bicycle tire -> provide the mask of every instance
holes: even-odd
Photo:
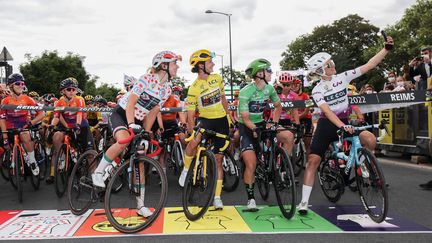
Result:
[[[299,143],[294,145],[293,154],[293,163],[292,165],[295,176],[299,176],[304,167],[306,158],[306,151],[304,151],[304,148],[301,143],[303,142],[301,141],[299,141]],[[298,153],[297,150],[300,150]]]
[[[11,168],[11,170],[14,174],[13,175],[15,179],[15,183],[17,191],[18,196],[18,200],[21,204],[23,201],[23,180],[22,163],[23,155],[22,157],[22,152],[19,147],[20,146],[15,146],[14,145],[13,152],[14,169]]]
[[[156,168],[156,171],[161,180],[160,189],[161,187],[161,193],[159,200],[157,200],[157,205],[154,209],[153,214],[149,217],[141,225],[137,225],[134,227],[126,227],[133,224],[126,223],[119,218],[121,217],[115,217],[117,216],[112,214],[119,209],[112,207],[111,199],[111,195],[118,195],[114,193],[112,188],[116,180],[121,180],[127,172],[130,164],[128,163],[124,163],[114,171],[111,179],[108,183],[106,190],[105,197],[105,210],[108,220],[114,228],[123,233],[136,233],[141,231],[152,225],[152,223],[156,220],[163,209],[167,199],[168,183],[167,178],[159,162],[151,158],[143,156],[137,158],[135,164],[144,163],[144,167],[152,167]],[[128,189],[131,194],[132,192],[128,186],[123,186],[122,190]]]
[[[256,181],[258,188],[260,194],[263,200],[267,201],[268,197],[269,197],[270,185],[270,178],[268,168],[268,162],[263,161],[259,159],[257,159],[257,163],[255,175]]]
[[[360,163],[365,163],[368,172],[368,176],[364,175],[363,169],[356,163],[355,170],[357,185],[361,202],[369,216],[374,222],[379,223],[383,222],[386,218],[388,210],[388,196],[386,184],[383,172],[379,166],[376,158],[370,151],[365,148],[360,148],[358,154],[358,156]],[[377,191],[381,200],[380,202],[373,204],[374,203],[365,198],[373,193],[366,192],[366,194],[365,190],[370,188],[374,189],[372,191]],[[362,155],[366,158],[361,161]]]
[[[190,221],[195,221],[202,217],[207,211],[214,196],[216,186],[217,174],[216,159],[213,153],[209,150],[205,150],[201,152],[199,160],[201,161],[205,158],[207,158],[207,167],[210,171],[203,172],[203,161],[198,165],[196,174],[197,176],[196,181],[194,186],[193,182],[194,170],[196,161],[195,158],[193,160],[188,171],[182,193],[182,204],[185,215]],[[198,198],[204,200],[198,205],[192,205]],[[201,192],[205,192],[209,195],[200,196]],[[207,181],[203,176],[204,172],[207,176]],[[195,194],[197,194],[197,198],[194,198]],[[196,208],[198,211],[196,212]]]
[[[226,166],[223,165],[223,169],[224,173],[223,178],[223,187],[222,189],[227,192],[230,192],[235,191],[238,186],[240,178],[239,177],[239,170],[235,159],[231,152],[225,149],[224,154],[224,159],[226,162]]]
[[[94,150],[88,150],[81,155],[74,167],[69,178],[68,182],[67,191],[67,195],[69,207],[71,211],[74,215],[81,215],[85,213],[90,207],[92,203],[95,191],[92,182],[91,173],[92,173],[91,169],[98,160],[98,152]],[[89,195],[87,195],[80,197],[82,195],[89,190]],[[75,191],[78,195],[76,196],[74,194]],[[82,203],[78,202],[82,200]]]
[[[71,166],[70,161],[71,156],[69,152],[67,150],[67,146],[66,144],[62,144],[57,153],[57,157],[55,165],[55,172],[54,176],[55,182],[55,189],[57,197],[60,198],[63,196],[66,191],[68,179],[66,168],[67,170],[66,166],[68,163],[70,167]],[[64,162],[62,162],[61,161],[61,160],[64,155]],[[62,164],[63,165],[60,165],[60,161]]]
[[[285,218],[290,219],[294,216],[296,209],[296,190],[295,177],[289,155],[287,150],[281,147],[276,147],[275,155],[273,163],[274,181],[273,185],[275,190],[276,198],[280,209]],[[286,190],[288,195],[283,195],[282,192]],[[283,201],[287,198],[287,202]]]
[[[49,170],[49,165],[48,156],[43,145],[40,141],[35,141],[34,147],[36,148],[34,150],[35,154],[35,158],[39,168],[40,169],[39,178],[41,180],[45,179]]]
[[[11,162],[11,155],[10,150],[5,150],[3,155],[1,156],[0,169],[0,173],[3,178],[7,181],[10,181],[10,177],[9,173]]]
[[[341,174],[342,173],[337,165],[336,165],[334,161],[332,165],[330,162],[330,153],[331,152],[327,151],[321,163],[319,168],[317,177],[321,188],[325,196],[330,202],[335,203],[340,200],[341,197],[345,190],[345,184],[344,179]]]
[[[174,141],[173,145],[172,150],[171,160],[173,160],[175,167],[174,166],[175,175],[179,175],[183,167],[184,163],[184,156],[182,146],[180,141]]]

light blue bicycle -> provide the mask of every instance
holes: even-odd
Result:
[[[338,131],[339,140],[332,143],[323,158],[318,171],[318,176],[320,185],[325,196],[332,202],[337,202],[341,197],[345,190],[345,186],[350,186],[355,179],[361,202],[366,211],[372,220],[379,223],[385,220],[388,210],[388,195],[384,175],[378,164],[375,156],[367,149],[362,147],[360,143],[359,132],[373,128],[379,128],[381,135],[376,139],[379,141],[383,139],[387,130],[384,121],[379,124],[359,126],[354,127],[355,132],[352,136],[342,130]]]

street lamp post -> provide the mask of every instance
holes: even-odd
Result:
[[[219,54],[217,54],[215,55],[221,57],[221,71],[222,79],[224,76],[224,71],[223,66],[224,68],[223,63],[223,55]]]
[[[228,17],[229,27],[229,43],[230,61],[230,77],[231,95],[231,100],[233,97],[233,77],[232,60],[232,53],[231,36],[231,20],[230,18],[232,14],[220,12],[210,10],[206,10],[205,13],[210,14],[214,13],[216,14],[220,14],[224,15]]]

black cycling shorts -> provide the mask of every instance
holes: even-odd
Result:
[[[258,147],[258,139],[256,138],[254,138],[252,130],[245,126],[244,124],[240,123],[239,123],[240,143],[240,149],[241,153],[248,150],[256,150]],[[261,122],[260,123],[256,123],[254,124],[258,127],[261,127],[265,125],[265,122]]]
[[[330,121],[329,119],[325,118],[320,118],[318,121],[317,127],[312,139],[312,141],[310,147],[310,154],[315,154],[323,158],[324,155],[330,144],[331,143],[338,140],[337,132],[339,128]],[[348,124],[348,119],[341,119],[342,123]]]
[[[227,135],[228,137],[229,133],[229,125],[227,117],[225,115],[225,117],[213,119],[202,118],[198,118],[198,122],[200,123],[202,128],[211,130],[221,134]],[[215,154],[222,153],[224,152],[219,150],[225,145],[225,143],[226,139],[215,137],[214,139],[213,137],[213,142],[214,146],[213,151]]]
[[[109,119],[109,125],[111,128],[113,136],[115,136],[115,134],[118,130],[123,129],[128,129],[127,119],[126,116],[126,112],[123,108],[118,105],[113,109],[113,110],[111,115]],[[143,122],[137,119],[135,119],[135,123],[141,125],[142,125]]]
[[[163,120],[164,131],[162,134],[162,140],[167,140],[170,138],[175,136],[175,134],[177,134],[181,132],[180,128],[178,124],[177,120]]]

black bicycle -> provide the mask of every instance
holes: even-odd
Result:
[[[255,173],[255,177],[258,188],[261,195],[264,200],[267,200],[269,195],[270,184],[273,184],[278,205],[282,213],[287,219],[291,219],[295,213],[296,193],[296,189],[295,178],[290,158],[286,149],[277,144],[276,134],[287,129],[277,129],[274,127],[267,129],[264,127],[257,127],[257,131],[259,144],[259,148],[256,148],[257,160],[257,165]]]

